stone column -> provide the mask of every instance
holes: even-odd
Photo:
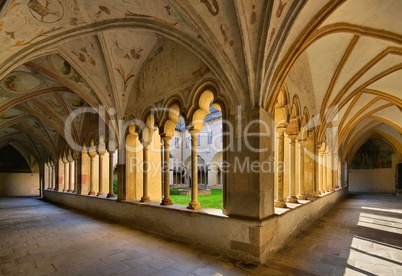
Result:
[[[326,148],[325,146],[323,151],[322,158],[322,169],[323,179],[322,177],[323,185],[322,183],[323,189],[323,193],[327,193],[328,192],[327,185],[327,161]]]
[[[333,173],[332,169],[333,163],[332,157],[333,158],[332,152],[328,149],[327,154],[327,190],[330,191],[334,191],[333,180]]]
[[[69,165],[69,188],[67,192],[68,192],[72,193],[74,190],[73,184],[74,182],[74,160],[70,151],[67,157],[67,158]]]
[[[106,147],[105,145],[103,136],[101,135],[99,139],[98,149],[97,150],[99,157],[99,190],[97,194],[97,196],[104,196],[103,187],[103,157],[106,151]]]
[[[93,139],[91,142],[89,149],[88,147],[88,154],[90,157],[90,187],[88,195],[96,195],[96,192],[94,191],[95,181],[95,158],[97,154]]]
[[[75,151],[73,153],[72,151],[72,156],[74,164],[74,178],[73,189],[73,193],[78,193],[79,190],[81,190],[79,186],[80,186],[80,177],[79,177],[81,173],[80,164],[79,152]]]
[[[114,154],[116,150],[116,144],[115,140],[110,139],[108,144],[109,160],[109,193],[107,194],[107,198],[114,198],[116,197],[113,190],[114,189],[113,182],[113,171],[114,167],[113,166],[114,159]]]
[[[55,163],[53,161],[49,161],[52,163],[50,163],[51,167],[50,173],[51,189],[52,190],[56,190],[55,175]]]
[[[48,178],[47,185],[47,190],[50,190],[51,188],[51,168],[50,161],[48,161],[47,163],[46,161],[47,173],[47,180]]]
[[[306,200],[308,198],[305,196],[304,185],[304,143],[305,139],[302,134],[302,136],[297,139],[299,149],[298,168],[298,180],[299,192],[297,196],[298,199],[302,200]],[[301,135],[302,133],[302,132],[300,133]]]
[[[117,169],[117,177],[118,183],[117,182],[118,189],[117,201],[127,200],[126,169],[126,147],[124,143],[125,142],[120,142],[120,143],[117,149],[118,158]]]
[[[88,149],[84,141],[81,153],[80,170],[80,185],[78,193],[84,195],[84,194],[88,194],[89,190],[88,185],[89,187],[90,181],[90,159],[88,153]]]
[[[62,191],[64,192],[68,192],[69,176],[69,162],[67,156],[67,154],[64,155],[62,160],[64,164],[64,186]]]
[[[141,198],[140,202],[149,202],[151,201],[149,196],[148,195],[148,191],[149,171],[149,159],[148,161],[150,143],[147,141],[143,140],[142,142],[143,146],[143,195]]]
[[[197,152],[198,142],[197,144],[198,137],[197,137],[200,131],[198,130],[190,130],[189,132],[191,136],[191,145],[192,149],[191,154],[191,158],[192,162],[191,167],[192,172],[191,187],[191,201],[189,204],[188,209],[197,210],[201,208],[201,206],[198,200],[198,175],[197,168],[198,170],[197,157]]]
[[[172,138],[171,136],[166,136],[166,135],[162,137],[162,138],[164,146],[164,150],[163,171],[164,194],[161,205],[171,205],[173,204],[170,198],[170,142]]]
[[[289,151],[289,197],[287,198],[287,202],[292,203],[298,203],[297,197],[294,195],[296,194],[295,179],[296,175],[295,174],[295,143],[296,135],[288,135],[290,142],[289,141],[290,146]]]
[[[286,207],[286,203],[284,199],[283,191],[284,181],[284,171],[285,167],[283,166],[284,162],[284,131],[287,129],[284,127],[277,127],[276,130],[276,153],[275,164],[276,162],[275,169],[276,169],[275,174],[275,179],[277,191],[277,197],[274,202],[275,207],[284,208]]]
[[[226,191],[223,201],[223,206],[222,213],[228,216],[247,218],[251,220],[261,220],[275,214],[274,203],[274,174],[273,170],[261,169],[255,170],[249,166],[252,164],[260,164],[272,158],[274,133],[273,131],[275,124],[273,116],[263,109],[259,108],[243,110],[239,107],[234,116],[228,115],[227,120],[223,126],[224,131],[223,144],[223,148],[228,147],[223,156],[222,171],[224,190]],[[240,170],[238,164],[249,164],[248,171]],[[229,137],[229,122],[234,128]]]
[[[323,149],[321,145],[318,151],[319,156],[318,159],[318,178],[319,190],[319,194],[323,194],[324,193],[323,184]]]
[[[337,155],[336,158],[336,164],[337,178],[337,182],[336,180],[337,185],[336,188],[339,189],[342,187],[342,166],[341,161],[339,155]]]

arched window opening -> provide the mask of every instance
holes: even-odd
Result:
[[[197,179],[198,193],[202,207],[211,208],[222,209],[223,181],[222,165],[223,159],[222,148],[223,150],[222,127],[222,113],[219,106],[210,101],[209,108],[209,112],[202,121],[202,127],[197,135],[197,161],[196,178],[192,174],[192,155],[191,136],[183,118],[180,118],[180,122],[176,126],[170,153],[171,153],[171,190],[172,200],[175,204],[188,205],[189,202],[194,179]],[[204,199],[206,203],[203,204]]]

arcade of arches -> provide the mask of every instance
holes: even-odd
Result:
[[[177,239],[181,239],[239,259],[260,262],[265,260],[301,229],[346,195],[350,191],[395,193],[395,166],[402,161],[402,28],[402,2],[398,0],[346,0],[298,1],[288,0],[204,1],[148,0],[124,1],[50,0],[24,1],[0,1],[0,196],[35,195],[39,192],[45,199],[77,208]],[[220,142],[218,173],[223,195],[223,210],[204,209],[198,198],[198,176],[207,179],[206,167],[197,165],[202,149],[198,140],[206,125],[205,119],[213,110],[220,110],[221,117]],[[175,205],[171,198],[170,188],[176,173],[171,161],[178,124],[189,133],[190,153],[187,163],[191,178],[191,199],[186,206]]]

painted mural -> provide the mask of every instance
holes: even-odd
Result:
[[[388,168],[392,168],[392,155],[394,152],[392,148],[386,143],[380,139],[370,139],[364,143],[360,148],[356,154],[353,159],[352,165],[352,169],[369,169]]]
[[[41,80],[34,76],[34,75],[27,72],[18,71],[14,71],[6,76],[0,83],[1,90],[5,92],[14,93],[25,93],[33,90],[37,88],[42,84]]]

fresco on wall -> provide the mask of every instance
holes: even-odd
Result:
[[[16,93],[25,93],[33,90],[37,88],[42,84],[41,80],[37,78],[32,74],[25,72],[14,71],[8,75],[1,81],[0,86],[1,90],[5,92]]]
[[[353,159],[352,165],[352,169],[369,169],[388,168],[392,168],[392,159],[393,149],[386,143],[380,139],[370,139],[364,143],[357,152]]]

